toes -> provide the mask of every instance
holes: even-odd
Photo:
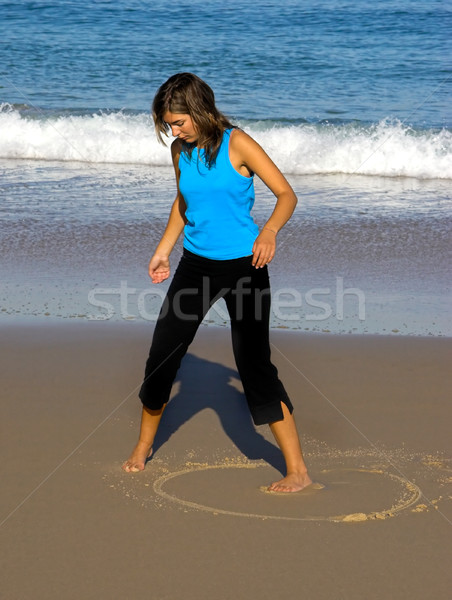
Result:
[[[127,461],[127,462],[122,465],[122,469],[126,472],[136,472],[140,471],[139,467],[135,464],[133,464]]]
[[[299,491],[302,489],[300,486],[296,486],[288,484],[278,483],[277,482],[272,484],[268,487],[268,491],[272,492],[285,493],[290,493]]]

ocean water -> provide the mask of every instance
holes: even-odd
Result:
[[[443,0],[418,1],[260,0],[250,3],[188,0],[184,2],[87,0],[83,2],[47,1],[0,2],[0,319],[4,322],[25,318],[121,319],[153,321],[165,286],[151,286],[146,277],[146,265],[161,232],[175,191],[169,150],[156,142],[148,109],[156,89],[172,73],[192,70],[213,86],[219,107],[264,147],[292,183],[300,201],[293,218],[279,235],[279,252],[271,267],[274,304],[272,326],[311,331],[429,335],[450,335],[450,247],[452,156],[451,77],[451,4]],[[272,208],[272,195],[257,181],[256,222],[264,223]],[[225,324],[228,318],[220,304],[205,321]]]

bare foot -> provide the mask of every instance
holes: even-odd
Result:
[[[144,470],[147,460],[151,457],[152,453],[152,448],[150,448],[148,444],[139,441],[137,444],[128,460],[123,463],[122,468],[125,472],[138,472]]]
[[[312,484],[312,481],[307,473],[291,473],[282,479],[278,481],[271,484],[268,488],[268,492],[281,492],[285,493],[298,492],[302,490]]]

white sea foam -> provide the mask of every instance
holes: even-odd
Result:
[[[452,132],[445,130],[416,132],[397,122],[383,121],[376,125],[366,127],[353,125],[303,125],[279,128],[275,127],[265,132],[255,132],[248,130],[253,136],[267,151],[284,172],[296,174],[322,174],[335,173],[430,179],[439,178],[452,179]]]
[[[429,179],[452,179],[452,133],[448,130],[414,130],[398,122],[386,120],[371,126],[351,124],[305,124],[291,125],[251,123],[241,125],[261,144],[286,174],[320,174],[337,173]],[[170,154],[167,148],[158,143],[149,116],[144,114],[129,114],[122,112],[75,115],[69,114],[32,118],[8,104],[2,104],[0,108],[0,157],[4,158],[101,163],[131,163],[157,166],[170,165]]]
[[[162,145],[158,144],[148,117],[144,115],[127,115],[121,112],[105,114],[100,113],[80,116],[71,115],[43,118],[27,118],[9,105],[0,106],[0,157],[5,158],[90,162],[95,163],[128,163],[162,165],[169,164],[169,153]]]

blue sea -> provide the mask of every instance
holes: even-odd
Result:
[[[194,71],[214,88],[219,108],[264,147],[292,184],[300,200],[294,216],[279,236],[279,252],[270,269],[273,289],[272,326],[318,332],[450,336],[450,255],[452,166],[451,63],[452,4],[445,0],[354,0],[287,0],[151,2],[136,0],[36,1],[0,2],[0,321],[74,319],[153,321],[166,285],[152,286],[147,278],[147,263],[161,233],[175,190],[169,150],[156,141],[149,113],[151,100],[159,85],[175,72]],[[254,218],[261,225],[272,211],[272,194],[257,180]],[[220,303],[209,315],[204,324],[226,325],[227,315]],[[180,252],[180,244],[174,252],[173,266]]]

